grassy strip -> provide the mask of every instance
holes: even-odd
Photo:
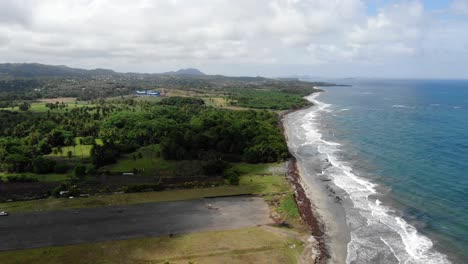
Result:
[[[282,213],[285,217],[287,222],[288,221],[294,221],[301,218],[300,217],[299,211],[296,204],[296,203],[292,194],[289,194],[281,198],[280,204],[278,208],[278,212]]]
[[[66,109],[69,111],[72,109],[87,106],[91,107],[96,105],[90,104],[87,102],[83,102],[79,101],[81,102],[67,102],[68,107],[66,108],[61,109],[54,109],[52,110],[46,106],[46,103],[42,102],[35,102],[31,103],[31,107],[28,111],[34,112],[37,113],[45,113],[49,111],[54,112],[66,112]],[[11,107],[7,108],[0,108],[0,109],[14,111],[20,111],[18,107]]]
[[[206,232],[177,236],[172,238],[166,237],[132,239],[117,241],[66,246],[35,249],[0,252],[0,258],[4,264],[37,263],[35,264],[77,263],[190,263],[296,263],[302,249],[302,243],[295,239],[285,237],[258,227],[233,230]],[[294,243],[295,247],[291,247]]]
[[[209,196],[237,195],[242,194],[262,194],[284,192],[287,188],[284,177],[276,176],[263,176],[247,175],[241,177],[240,186],[223,186],[208,188],[203,188],[176,190],[170,190],[158,192],[131,193],[121,194],[92,196],[87,198],[67,199],[47,198],[49,199],[4,203],[0,203],[0,211],[19,212],[46,210],[56,210],[72,208],[84,208],[105,206],[135,204],[154,202],[172,201],[197,199]]]
[[[65,181],[69,179],[69,175],[65,174],[58,174],[54,173],[44,174],[24,173],[0,173],[0,179],[7,181],[7,177],[10,176],[20,176],[22,175],[33,178],[37,178],[40,182],[61,182]]]

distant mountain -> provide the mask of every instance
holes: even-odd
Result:
[[[205,74],[197,69],[192,68],[188,68],[186,69],[181,69],[177,71],[173,71],[164,73],[164,74],[171,75],[186,75],[201,76],[205,75]]]
[[[3,64],[0,64],[0,75],[9,75],[15,77],[83,77],[101,75],[117,75],[117,73],[111,70],[103,69],[97,69],[89,70],[73,68],[61,65],[57,66],[40,64],[36,63],[7,63]]]
[[[81,77],[104,76],[114,76],[123,75],[123,73],[119,73],[108,69],[95,69],[89,70],[69,67],[61,65],[56,66],[54,65],[48,65],[36,63],[5,63],[0,65],[0,76],[25,77]],[[181,69],[177,71],[162,73],[164,75],[172,75],[195,76],[201,76],[206,75],[199,70],[191,68]],[[136,73],[134,74],[138,75],[140,74]]]

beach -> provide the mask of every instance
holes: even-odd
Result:
[[[314,150],[315,145],[307,143],[307,139],[302,132],[297,131],[303,128],[300,123],[305,114],[309,113],[311,109],[307,108],[286,114],[282,119],[283,128],[290,152],[294,157],[289,166],[289,177],[295,188],[296,192],[296,199],[301,210],[306,210],[309,206],[310,214],[301,212],[304,219],[311,229],[311,234],[319,244],[321,254],[320,263],[345,263],[347,256],[347,245],[350,240],[350,233],[347,227],[346,220],[346,215],[342,205],[347,199],[339,194],[344,192],[340,190],[329,179],[320,175],[323,168],[323,161],[318,153]],[[303,175],[311,175],[314,177],[306,177]],[[318,107],[312,105],[312,109]]]

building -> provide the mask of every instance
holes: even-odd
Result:
[[[135,95],[136,94],[138,96],[149,96],[158,97],[160,96],[160,92],[158,91],[153,91],[145,90],[143,91],[136,91]]]

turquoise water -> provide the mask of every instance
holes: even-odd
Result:
[[[377,184],[375,196],[387,207],[395,210],[394,214],[401,217],[421,234],[431,239],[435,249],[449,256],[450,260],[455,263],[468,263],[468,81],[445,80],[346,80],[353,87],[328,87],[316,100],[328,104],[327,111],[320,113],[320,128],[325,140],[339,143],[342,151],[337,155],[348,163],[357,174]],[[412,243],[409,236],[406,247]]]

